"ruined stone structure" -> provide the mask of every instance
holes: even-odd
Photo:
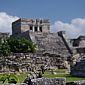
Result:
[[[71,74],[77,76],[81,76],[85,77],[85,55],[80,55],[79,59],[78,60],[75,65],[74,64],[71,68]]]
[[[9,33],[4,33],[0,32],[0,39],[3,40],[7,39],[9,37]]]
[[[38,50],[44,52],[42,53],[47,53],[60,55],[63,56],[61,55],[66,56],[70,56],[71,52],[72,53],[70,49],[67,41],[65,36],[65,32],[62,31],[57,33],[50,33],[50,25],[49,20],[42,19],[44,20],[38,19],[40,20],[36,19],[37,20],[29,19],[20,19],[12,23],[12,37],[24,37],[29,39],[34,42],[38,45]]]
[[[31,68],[34,68],[38,70],[43,65],[47,68],[53,67],[64,68],[65,66],[64,61],[66,61],[68,57],[72,55],[72,51],[69,46],[69,43],[65,36],[65,32],[63,31],[62,31],[55,33],[51,33],[50,30],[50,24],[49,20],[43,19],[34,19],[36,20],[30,19],[20,19],[12,23],[12,36],[10,37],[23,37],[29,39],[35,43],[37,44],[37,50],[35,54],[22,54],[24,53],[18,54],[13,54],[7,58],[5,63],[6,63],[7,66],[4,69],[4,71],[21,71],[19,70],[23,71],[23,68],[26,72],[27,71]],[[3,71],[3,66],[0,62],[0,70]],[[2,61],[4,59],[1,59],[1,63]],[[12,68],[15,67],[17,68]]]
[[[71,41],[72,47],[77,51],[75,52],[82,54],[80,53],[85,53],[85,36],[80,36],[76,39],[71,39]]]
[[[76,59],[76,63],[71,67],[71,74],[77,76],[84,76],[85,78],[85,36],[80,36],[76,39],[72,39],[71,42],[74,49],[75,50],[76,50],[75,54],[78,56],[73,57]]]
[[[65,85],[65,79],[61,78],[40,78],[38,79],[33,79],[32,81],[32,85]]]
[[[6,67],[5,68],[1,68],[3,67],[3,63],[0,63],[0,71],[3,72],[3,71],[6,72],[14,72],[18,71],[19,72],[23,72],[24,71],[25,72],[30,71],[41,70],[41,67],[43,64],[45,69],[49,69],[50,71],[51,67],[56,67],[54,68],[55,70],[57,66],[59,68],[65,67],[64,66],[64,61],[67,60],[63,57],[61,57],[57,55],[44,55],[37,53],[39,54],[34,53],[36,54],[28,53],[17,53],[15,54],[16,53],[12,54],[12,55],[7,57],[5,63],[6,63]],[[3,58],[1,56],[0,58],[0,62],[3,62]]]
[[[44,20],[38,19],[32,20],[34,19],[20,19],[12,23],[12,34],[15,35],[20,34],[27,31],[36,32],[49,32],[50,26],[49,28],[50,25],[49,20],[45,19]]]
[[[45,58],[47,58],[46,56],[48,56],[48,58],[49,59],[47,59],[50,63],[51,66],[59,66],[57,65],[62,66],[60,65],[64,63],[64,61],[66,61],[68,57],[72,55],[72,50],[70,49],[68,41],[65,36],[65,32],[63,31],[62,31],[55,33],[51,33],[50,30],[50,24],[49,20],[45,19],[34,19],[36,20],[30,19],[20,19],[12,23],[12,36],[10,37],[23,37],[29,39],[35,43],[36,43],[38,48],[36,54],[36,58],[37,58],[41,59],[41,61],[43,61],[42,59],[44,59],[45,61]],[[46,64],[44,63],[41,64],[48,65],[46,62]],[[54,63],[51,65],[52,62],[55,62],[55,65]],[[40,62],[40,60],[38,61],[39,62]],[[35,58],[34,59],[35,61]]]
[[[78,81],[70,82],[66,82],[64,78],[39,78],[35,79],[32,79],[31,81],[31,85],[85,85],[85,80]],[[18,83],[15,85],[28,85],[25,83]],[[6,84],[4,85],[9,85],[10,84]],[[1,84],[3,85],[5,84]]]

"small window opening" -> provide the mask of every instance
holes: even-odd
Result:
[[[40,27],[40,32],[42,32],[42,27]]]
[[[32,26],[30,26],[30,30],[33,30]]]

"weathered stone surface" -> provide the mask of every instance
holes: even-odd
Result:
[[[33,79],[32,81],[32,85],[65,85],[65,79],[61,78],[39,78],[37,79]]]
[[[29,33],[31,40],[34,42],[38,45],[38,49],[44,53],[42,54],[46,53],[55,54],[63,56],[68,56],[69,54],[67,47],[66,48],[65,44],[62,39],[58,34],[59,33]]]
[[[77,81],[71,82],[67,82],[66,85],[85,85],[85,80],[80,80],[82,81]]]
[[[0,32],[0,38],[5,38],[5,39],[9,37],[9,33],[4,33]]]
[[[66,84],[65,79],[62,79],[58,78],[60,79],[54,78],[56,79],[40,79],[32,80],[32,85],[85,85],[85,80],[77,81],[71,82],[67,82]],[[17,85],[28,85],[25,83],[16,83],[18,84],[14,84]],[[4,85],[11,85],[9,84],[1,84]],[[46,82],[46,83],[45,84],[45,82]]]
[[[77,76],[84,76],[85,78],[85,54],[84,56],[80,56],[80,57],[76,63],[76,64],[71,67],[71,74]]]
[[[38,78],[36,79],[32,79],[31,81],[31,85],[65,85],[65,79],[63,78]],[[20,84],[18,83],[14,85],[27,85],[29,84],[21,83],[22,84]],[[11,84],[4,84],[5,85],[13,85]],[[3,85],[3,84],[2,84],[2,85]]]
[[[55,67],[59,66],[59,68],[62,68],[64,65],[64,61],[68,60],[67,59],[67,57],[71,56],[71,52],[72,53],[70,48],[69,47],[68,40],[66,40],[65,33],[64,31],[61,31],[57,33],[51,33],[50,30],[49,25],[50,25],[49,21],[44,19],[45,20],[41,20],[35,19],[37,20],[29,19],[20,19],[12,23],[12,37],[24,37],[31,40],[32,41],[37,44],[37,50],[35,54],[31,55],[30,55],[25,56],[24,54],[22,58],[22,55],[16,55],[16,58],[14,58],[13,63],[17,64],[19,67],[20,65],[23,70],[22,66],[23,67],[25,67],[25,69],[31,66],[29,65],[32,63],[31,68],[39,68],[42,64],[48,67],[50,67],[55,66]],[[28,62],[28,66],[27,64]]]
[[[85,36],[79,36],[79,37],[75,39],[71,39],[70,42],[71,40],[71,44],[74,49],[74,52],[77,53],[82,54],[80,53],[85,53]]]
[[[80,80],[82,81],[75,81],[74,84],[77,85],[85,85],[85,80]]]
[[[49,20],[47,19],[26,19],[20,18],[22,19],[19,19],[16,21],[12,23],[12,34],[15,35],[28,31],[28,30],[32,32],[49,32],[49,25],[50,27]]]
[[[10,70],[10,72],[19,71],[21,72],[26,71],[30,71],[41,70],[40,66],[41,67],[43,65],[45,69],[51,69],[51,67],[55,67],[53,68],[55,69],[59,67],[64,67],[65,65],[64,66],[64,61],[67,60],[63,57],[62,57],[55,55],[44,55],[44,56],[40,54],[36,54],[26,53],[14,53],[16,54],[12,54],[10,57],[9,55],[5,62],[6,63],[6,67],[5,68],[7,69],[4,69],[5,72],[9,72]],[[4,72],[3,71],[3,70],[2,66],[3,68],[3,64],[1,63],[3,60],[1,56],[0,59],[0,71]]]
[[[66,40],[65,33],[64,31],[61,31],[57,33],[51,33],[50,31],[50,26],[49,28],[50,23],[49,20],[43,19],[45,20],[41,20],[35,19],[37,20],[29,19],[20,19],[18,20],[14,22],[13,21],[12,28],[12,37],[16,36],[17,37],[24,37],[29,39],[35,43],[36,43],[38,47],[38,51],[40,51],[43,53],[41,54],[47,53],[51,54],[55,54],[65,57],[71,56],[71,51],[68,44],[68,41]]]

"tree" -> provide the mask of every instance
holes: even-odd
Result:
[[[35,52],[36,48],[36,44],[35,44],[31,41],[27,39],[23,38],[9,38],[8,41],[9,47],[10,45],[10,50],[14,53],[24,53],[33,52],[31,53]]]
[[[7,41],[6,40],[2,41],[0,39],[0,56],[2,59],[2,63],[3,67],[2,67],[3,69],[5,65],[6,67],[6,64],[7,62],[6,63],[7,57],[10,53],[11,51],[10,50],[10,46],[9,46]]]
[[[0,56],[8,56],[10,53],[10,46],[9,46],[7,41],[1,42],[0,40]]]
[[[1,61],[3,68],[2,66],[4,72],[4,66],[5,68],[10,60],[9,57],[9,54],[13,52],[14,53],[34,53],[36,50],[36,44],[35,44],[31,41],[24,38],[9,38],[9,39],[1,41],[0,42],[0,53],[1,59],[0,63]]]
[[[35,52],[37,47],[36,48],[36,44],[31,41],[29,43],[29,48],[30,48],[29,52],[34,53]]]

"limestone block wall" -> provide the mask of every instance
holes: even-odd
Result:
[[[16,53],[11,55],[7,57],[6,58],[5,60],[7,61],[3,61],[5,62],[5,66],[4,69],[5,67],[4,71],[12,71],[10,72],[17,71],[21,71],[19,72],[27,71],[32,70],[30,71],[36,70],[40,70],[40,68],[43,64],[45,67],[46,68],[50,69],[50,67],[64,67],[64,59],[65,61],[64,57],[59,56],[55,55],[44,55],[38,54],[24,53]],[[4,70],[3,69],[3,63],[2,64],[3,60],[4,59],[0,59],[0,71]],[[1,56],[0,58],[2,58]]]
[[[40,78],[38,79],[33,79],[32,81],[32,85],[65,85],[65,79],[61,78]]]

